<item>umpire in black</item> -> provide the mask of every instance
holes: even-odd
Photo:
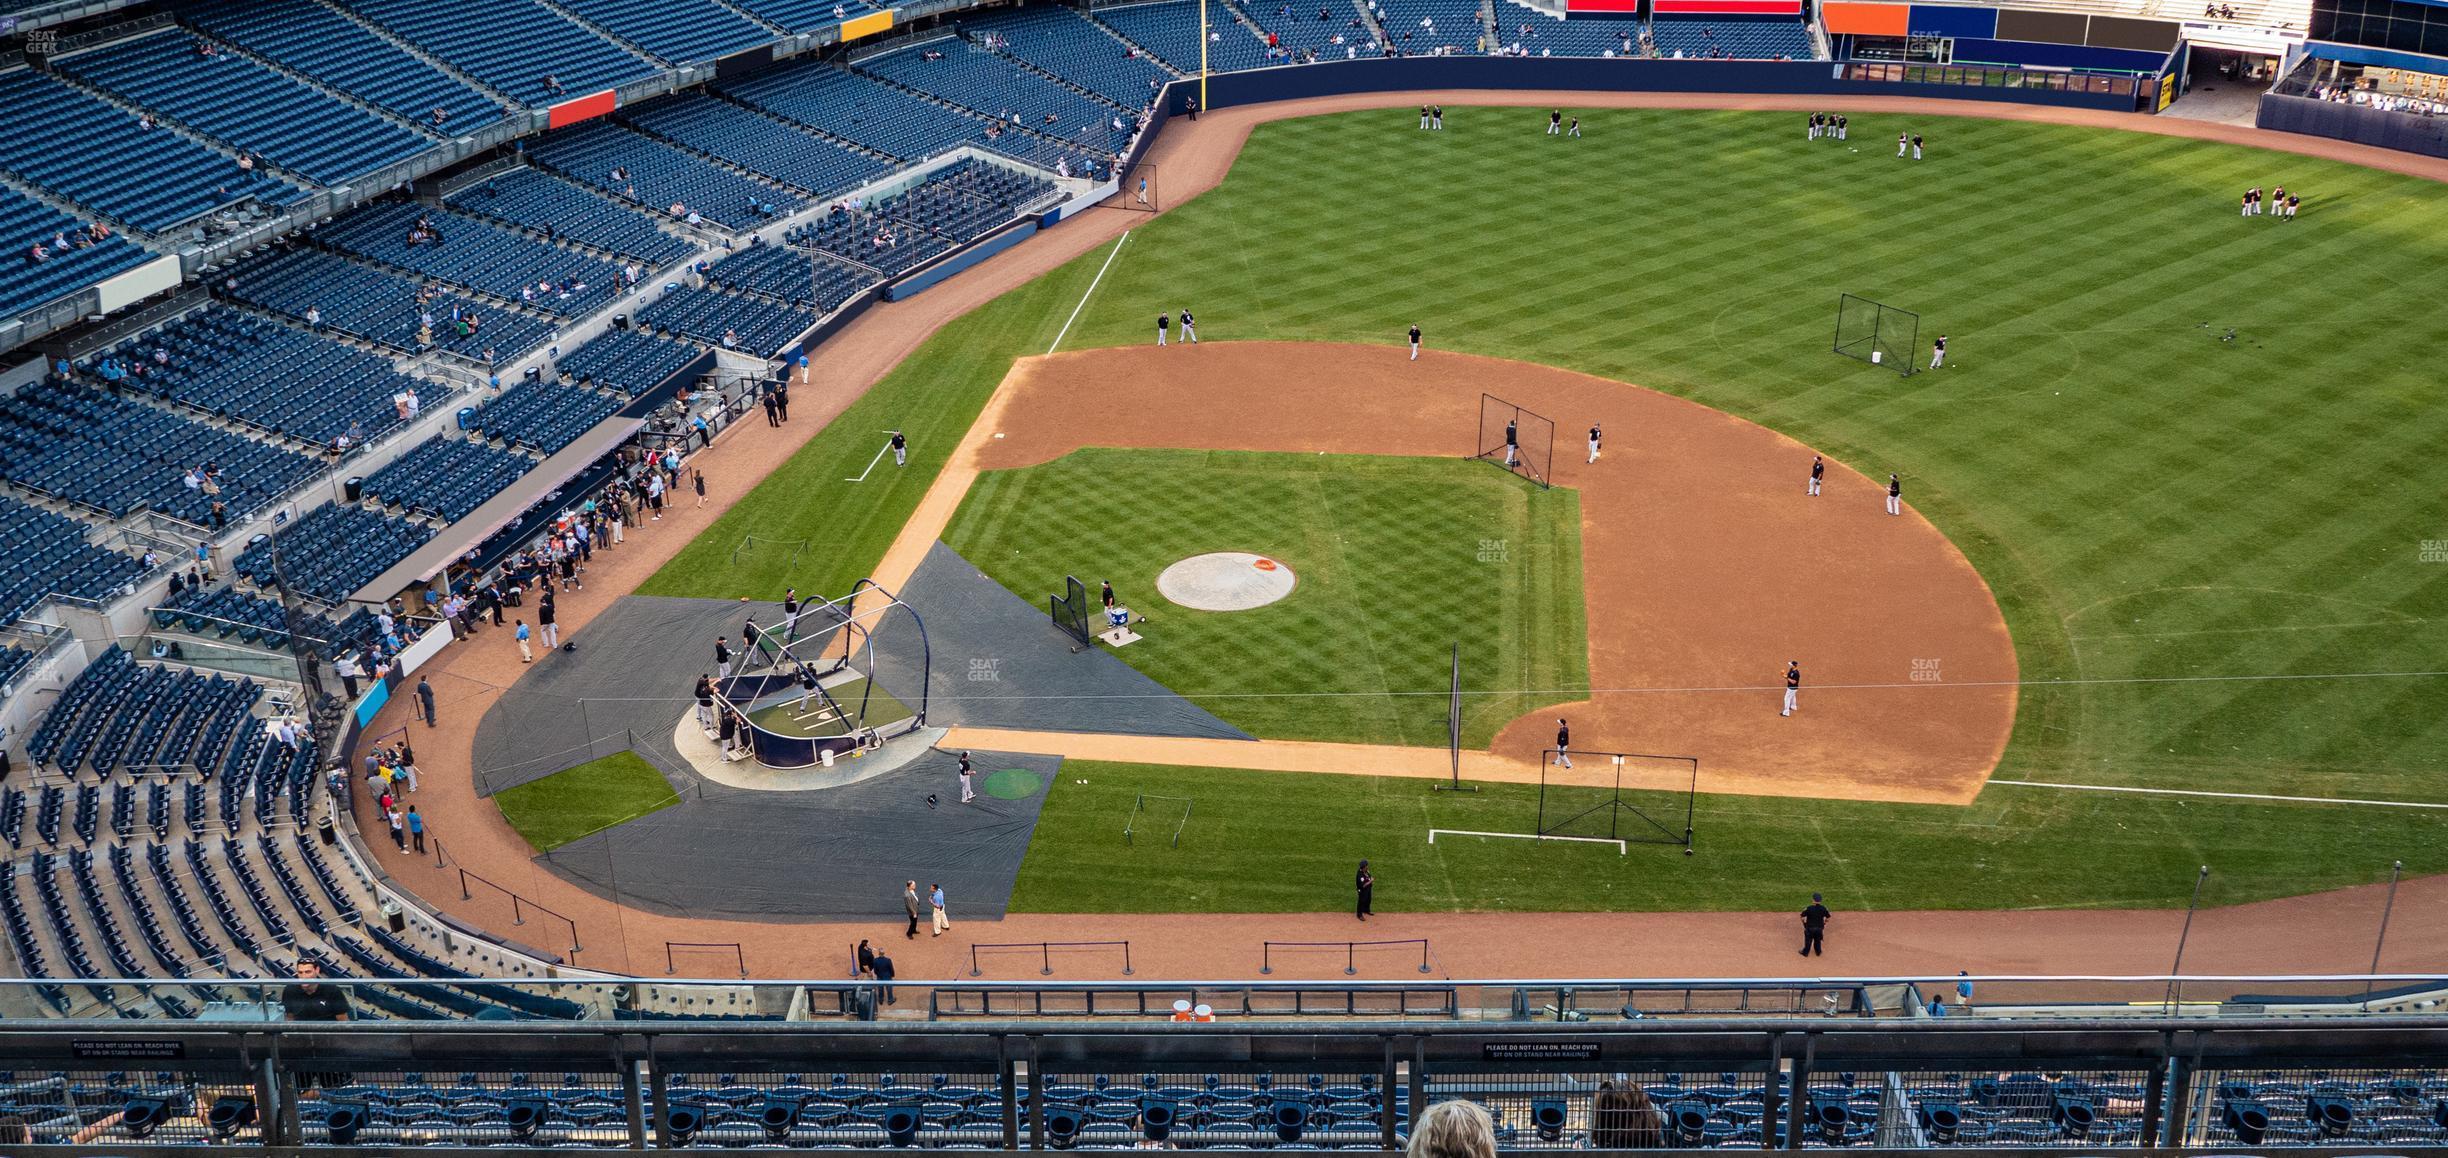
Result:
[[[1822,894],[1814,892],[1811,897],[1811,903],[1799,913],[1803,931],[1803,944],[1799,954],[1805,956],[1824,955],[1823,941],[1825,929],[1832,915],[1830,911],[1823,903]]]

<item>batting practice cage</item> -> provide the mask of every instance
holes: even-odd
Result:
[[[715,682],[717,711],[737,714],[744,723],[737,752],[773,769],[805,768],[871,752],[889,739],[918,730],[926,723],[931,651],[919,613],[889,591],[864,578],[840,601],[816,597],[802,604],[798,615],[760,630],[735,674]]]
[[[1917,349],[1918,314],[1850,294],[1841,294],[1834,347],[1836,353],[1887,367],[1908,376],[1914,372]]]
[[[1055,627],[1071,639],[1071,651],[1075,654],[1093,644],[1088,597],[1083,584],[1075,576],[1067,576],[1065,593],[1049,596],[1050,617]]]
[[[1544,487],[1552,487],[1552,456],[1555,428],[1553,420],[1489,394],[1482,393],[1475,458],[1495,463]]]
[[[1122,209],[1155,213],[1161,208],[1158,169],[1154,163],[1142,162],[1131,167],[1123,176],[1116,195],[1106,203]]]
[[[1542,838],[1625,844],[1630,843],[1678,845],[1691,852],[1699,760],[1694,757],[1650,754],[1570,751],[1571,768],[1561,765],[1553,748],[1543,752],[1536,833]],[[1682,817],[1673,816],[1674,804],[1682,804]]]

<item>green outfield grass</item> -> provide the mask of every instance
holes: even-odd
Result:
[[[1545,138],[1539,110],[1450,109],[1444,134],[1420,133],[1398,108],[1260,125],[1226,183],[1137,229],[1066,339],[1066,348],[1142,342],[1153,310],[1193,307],[1205,337],[1393,342],[1416,320],[1432,346],[1560,365],[1686,396],[1786,433],[1866,472],[1902,471],[1912,501],[1962,548],[1999,596],[2026,680],[2001,778],[2297,795],[2448,801],[2448,681],[2430,673],[2448,667],[2448,457],[2436,379],[2448,359],[2448,316],[2429,300],[2448,261],[2448,187],[2291,154],[2109,131],[1955,118],[1854,117],[1852,143],[1806,142],[1799,113],[1585,112],[1585,140]],[[1043,352],[1108,253],[1103,247],[947,328],[788,468],[652,583],[656,593],[775,596],[786,577],[730,571],[723,562],[742,532],[780,526],[834,546],[795,577],[802,588],[841,589],[877,557],[937,465],[926,453],[962,429],[1015,355]],[[2101,903],[2089,849],[2023,829],[2033,791],[1994,786],[1974,811],[1892,809],[1927,826],[1827,826],[1820,861],[1898,863],[1960,826],[2037,883],[2028,904]],[[2109,796],[2096,806],[2152,849],[2243,826],[2304,831],[2344,814],[2368,830],[2333,873],[2300,873],[2302,888],[2383,874],[2392,855],[2423,864],[2395,812],[2200,800],[2187,804],[2229,824],[2171,828],[2167,803]],[[1921,311],[1925,334],[1950,333],[1952,369],[1905,378],[1829,352],[1840,291]],[[909,471],[866,491],[840,484],[874,453],[868,429],[889,414],[931,424]],[[1722,820],[1710,884],[1685,888],[1681,904],[1712,905],[1747,878],[1782,882],[1790,864],[1733,857],[1743,813]],[[2307,199],[2294,223],[2237,218],[2238,192],[2282,183]],[[1929,138],[1929,161],[1896,161],[1883,142],[1907,126]],[[2245,842],[2267,866],[2301,864],[2278,847]],[[1639,431],[1610,432],[1636,454]]]
[[[1355,863],[1370,859],[1379,910],[1637,911],[1797,909],[1814,889],[1848,910],[2182,907],[2203,864],[2212,868],[2203,903],[2232,904],[2357,883],[2389,870],[2377,848],[2402,850],[2409,872],[2435,871],[2448,862],[2448,829],[2435,814],[2127,796],[1993,785],[1972,807],[1885,805],[1808,799],[1701,795],[1696,808],[1694,856],[1660,844],[1605,845],[1443,835],[1430,846],[1428,828],[1533,833],[1539,787],[1489,783],[1470,793],[1434,792],[1421,780],[1072,761],[1055,778],[1012,898],[1013,912],[1330,911],[1349,907]],[[1175,849],[1166,839],[1122,840],[1138,793],[1191,797],[1191,816]],[[1679,833],[1685,809],[1682,795],[1640,794],[1628,798]],[[1168,837],[1181,806],[1169,803],[1161,828]],[[1657,832],[1626,818],[1623,833]]]
[[[678,803],[680,799],[660,771],[632,752],[618,752],[497,793],[493,798],[506,819],[538,852],[547,852],[603,829]]]
[[[977,480],[946,533],[946,543],[1022,599],[1041,605],[1069,576],[1114,582],[1125,604],[1157,621],[1141,630],[1145,639],[1113,654],[1230,722],[1262,737],[1445,746],[1448,703],[1443,695],[1386,696],[1449,686],[1451,645],[1461,643],[1466,692],[1464,743],[1484,748],[1503,724],[1542,702],[1503,689],[1587,687],[1577,492],[1544,489],[1483,463],[1456,460],[1194,451],[1088,449],[1039,467],[986,473]],[[1227,614],[1187,610],[1164,600],[1154,588],[1158,572],[1184,557],[1219,550],[1247,551],[1281,560],[1299,577],[1293,594],[1270,606]]]

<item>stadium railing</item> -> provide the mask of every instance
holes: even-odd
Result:
[[[1456,1024],[1363,1020],[1300,1023],[1224,1017],[1210,1024],[1065,1019],[807,1024],[714,1012],[673,1019],[279,1022],[279,982],[178,982],[218,992],[198,1020],[0,1022],[0,1098],[36,1135],[11,1155],[143,1153],[165,1145],[208,1156],[299,1146],[317,1153],[374,1155],[398,1146],[667,1150],[777,1144],[794,1147],[1132,1148],[1169,1117],[1173,1143],[1229,1153],[1262,1148],[1397,1150],[1414,1110],[1443,1099],[1471,1099],[1495,1114],[1500,1149],[1848,1149],[1874,1152],[2001,1147],[2044,1154],[2154,1149],[2351,1154],[2410,1153],[2448,1142],[2438,1103],[2448,1099],[2448,1018],[2382,1014],[2347,1019],[2094,1017],[2033,1021],[1806,1016],[1647,1018],[1607,1023],[1541,1020]],[[1644,1140],[1626,1143],[1599,1114],[1605,1086],[1637,1091],[1660,1113]],[[741,983],[571,982],[551,987],[625,999],[675,985],[739,994]],[[489,982],[322,982],[351,990],[445,985],[501,997]]]

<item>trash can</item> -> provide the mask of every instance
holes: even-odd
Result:
[[[398,902],[386,899],[381,903],[381,910],[386,919],[388,930],[395,934],[405,932],[407,924],[403,909]]]
[[[327,814],[319,819],[316,826],[321,845],[328,847],[337,845],[336,825],[332,817]]]
[[[359,503],[363,499],[364,481],[364,476],[350,476],[344,480],[343,487],[344,501],[351,504]]]
[[[477,426],[476,422],[477,408],[472,406],[459,408],[457,415],[458,428],[463,431],[474,430]]]

